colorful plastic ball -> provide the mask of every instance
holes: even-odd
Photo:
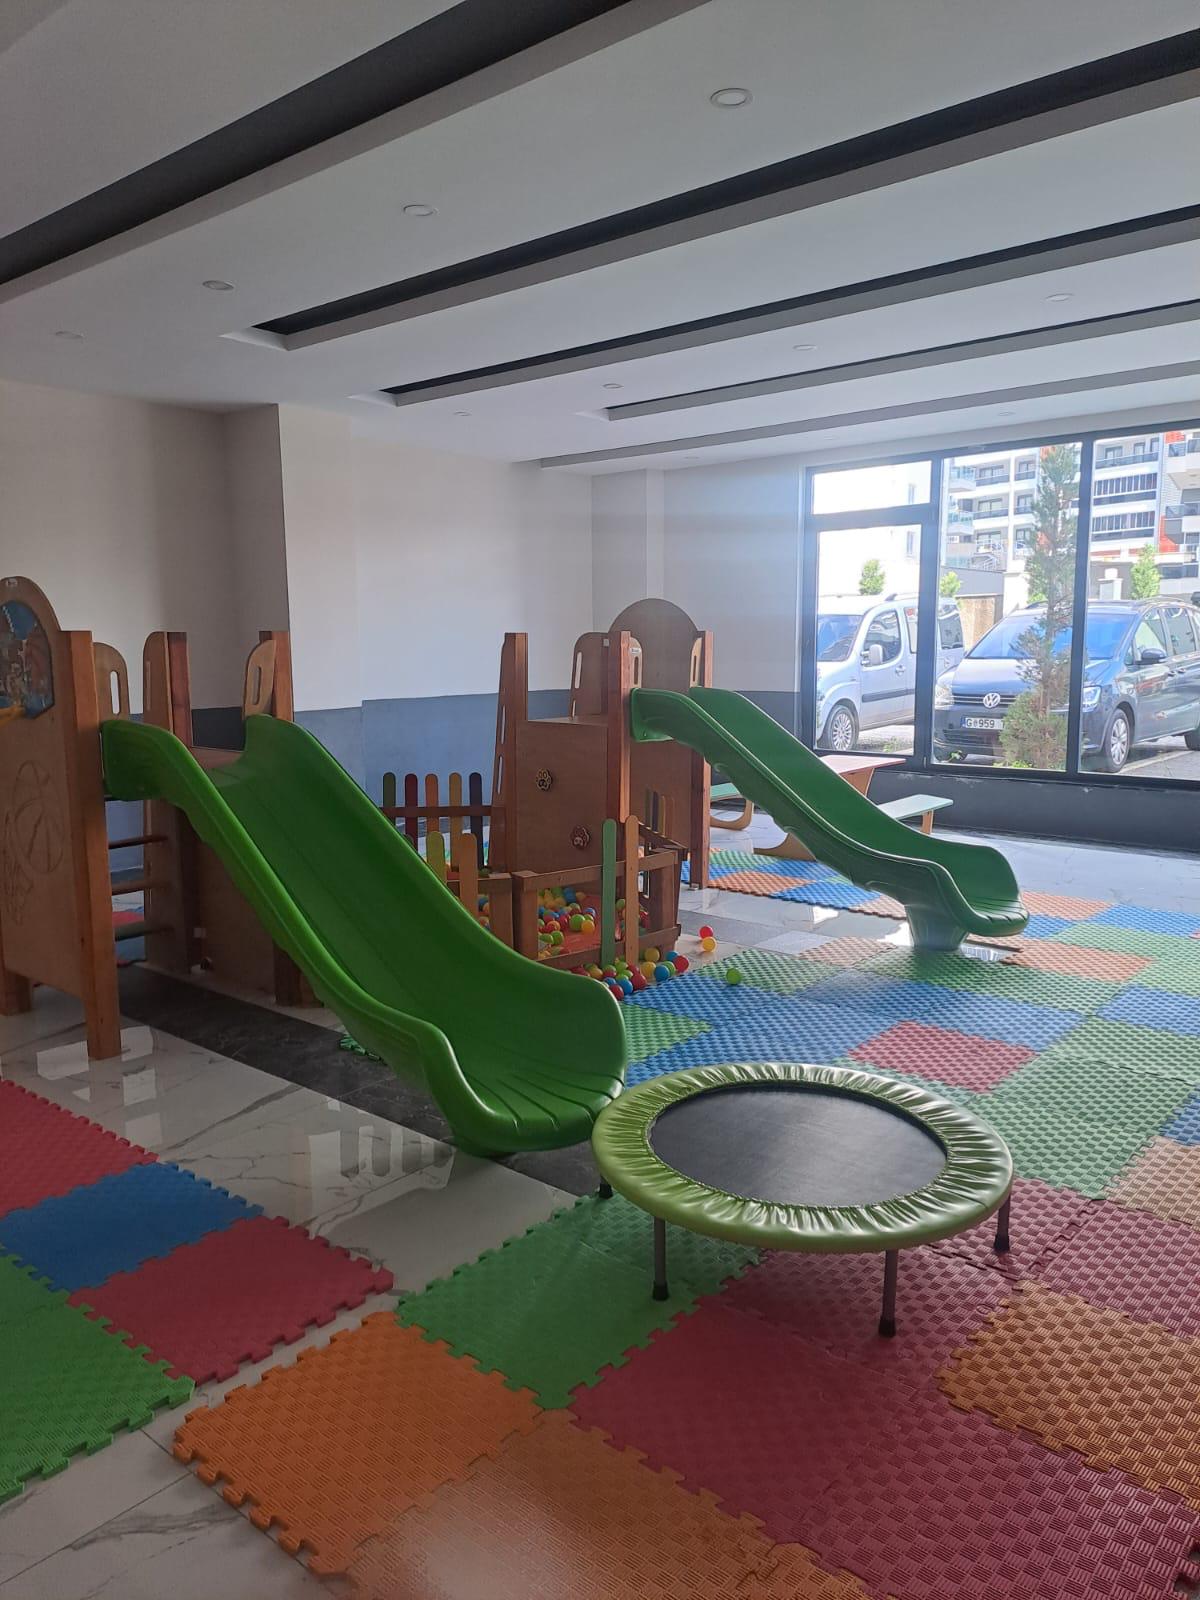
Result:
[[[664,953],[663,960],[669,963],[675,963],[678,958],[678,953],[674,950],[669,950]]]
[[[566,888],[563,895],[564,899],[567,903],[574,903],[576,900],[576,891],[571,888]]]
[[[627,978],[619,978],[617,981],[624,995],[628,996],[634,992],[634,986],[631,979]]]
[[[653,980],[655,975],[655,968],[654,963],[647,961],[640,964],[639,970],[643,977],[649,982]]]
[[[703,925],[699,930],[699,937],[702,939],[714,937],[713,928],[708,925]]]
[[[589,976],[597,979],[603,975],[602,968],[597,964],[594,963],[589,965],[587,969]]]
[[[640,969],[635,969],[631,974],[630,980],[634,991],[639,993],[648,987],[648,981],[646,977]]]
[[[604,966],[602,970],[606,978],[614,978],[616,975],[616,969],[614,965],[609,964]]]
[[[643,952],[646,960],[655,963],[661,961],[661,953],[659,949],[652,947]]]
[[[725,979],[726,983],[735,986],[741,983],[742,977],[740,970],[735,967],[729,967],[725,973]]]
[[[569,925],[572,932],[578,932],[582,931],[584,919],[582,915],[576,914],[571,916]]]
[[[550,941],[553,946],[557,946],[563,943],[563,932],[559,929],[555,927],[550,936]]]
[[[585,933],[594,933],[596,926],[594,917],[585,915],[582,920],[582,927],[581,931]]]
[[[711,953],[716,948],[717,942],[715,938],[710,935],[702,938],[700,942],[702,950],[707,953]]]
[[[674,977],[678,975],[678,970],[674,961],[666,961],[664,964],[666,965],[671,976]]]
[[[620,984],[615,980],[610,980],[605,984],[609,991],[618,1002],[623,1002],[625,998],[625,994]]]
[[[660,961],[654,965],[654,977],[657,982],[662,982],[669,981],[673,974],[670,968],[664,963]]]
[[[676,955],[673,961],[677,974],[681,974],[685,972],[689,969],[690,963],[687,958],[681,955]]]

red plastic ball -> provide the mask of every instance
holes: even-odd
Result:
[[[675,966],[677,974],[681,974],[687,971],[690,965],[688,959],[681,955],[677,954],[672,964]]]
[[[704,925],[699,930],[698,938],[707,938],[714,937],[714,933],[712,927],[708,925]]]
[[[636,993],[646,989],[649,986],[647,980],[640,969],[635,968],[631,971],[630,978]]]

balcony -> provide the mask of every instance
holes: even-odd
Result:
[[[1158,462],[1158,452],[1140,452],[1134,451],[1115,456],[1097,456],[1094,460],[1094,471],[1098,472],[1104,469],[1143,465],[1155,466]]]
[[[956,492],[961,493],[973,490],[976,482],[976,471],[975,467],[951,464],[948,469],[947,488],[952,493]]]
[[[1169,443],[1167,447],[1166,471],[1175,487],[1185,490],[1200,490],[1200,434],[1192,434],[1181,440]]]

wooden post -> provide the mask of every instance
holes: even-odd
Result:
[[[622,894],[625,902],[623,950],[625,959],[631,968],[636,964],[639,954],[640,934],[639,910],[640,906],[638,865],[640,846],[639,824],[636,816],[626,816],[624,827],[624,865]]]
[[[262,630],[259,635],[260,643],[271,642],[274,646],[272,687],[269,710],[278,720],[294,721],[294,702],[292,664],[289,632],[284,630]]]
[[[511,878],[506,874],[490,874],[481,882],[488,896],[490,929],[494,936],[510,947],[514,947],[513,908],[513,888]]]
[[[444,837],[439,830],[426,831],[425,861],[428,866],[444,885],[447,880],[447,863]]]
[[[519,730],[528,718],[528,680],[527,635],[507,632],[502,649],[498,697],[488,857],[489,864],[498,870],[510,870],[520,851],[520,842],[514,837],[516,809],[513,803],[517,749]]]
[[[517,871],[511,874],[513,908],[513,925],[514,947],[519,953],[536,960],[538,955],[538,904],[535,884],[536,874],[526,871]]]
[[[610,635],[608,652],[607,763],[606,810],[609,817],[623,818],[630,813],[630,697],[633,684],[633,653],[630,633],[622,632],[614,637]]]
[[[693,751],[691,762],[689,837],[689,881],[693,887],[703,888],[709,885],[711,797],[711,767],[700,753]],[[713,636],[711,630],[706,630],[699,636],[693,656],[693,682],[704,687],[711,687],[713,672]]]
[[[187,974],[198,958],[196,919],[198,868],[196,858],[197,842],[188,821],[177,808],[161,800],[149,800],[143,803],[143,832],[154,842],[143,845],[145,920],[157,930],[144,936],[147,961],[168,971]],[[150,633],[143,648],[143,718],[147,723],[167,729],[191,747],[192,725],[189,660],[185,633]]]
[[[392,811],[398,808],[396,776],[393,772],[384,772],[382,780],[382,808],[386,811]],[[399,819],[388,817],[394,828]]]
[[[74,773],[68,766],[68,804],[71,831],[76,840],[75,884],[82,985],[89,1056],[103,1060],[122,1053],[116,981],[111,889],[99,733],[99,714],[91,636],[81,632],[67,633],[75,717]]]
[[[419,819],[414,809],[419,805],[419,788],[417,774],[408,772],[403,779],[404,807],[412,813],[404,818],[404,830],[411,844],[419,850]]]
[[[468,803],[472,811],[469,821],[470,830],[475,842],[478,867],[482,868],[485,861],[482,774],[473,771],[468,777]],[[491,863],[490,843],[485,858]],[[491,813],[493,820],[496,813],[493,806]]]
[[[467,835],[460,835],[453,842],[452,860],[458,877],[458,892],[460,901],[474,916],[478,916],[479,876],[474,839]]]
[[[616,863],[618,828],[615,818],[607,818],[602,825],[601,839],[600,930],[600,966],[612,966],[616,958],[616,916],[617,878]]]
[[[461,808],[463,803],[462,792],[463,787],[461,774],[453,771],[448,777],[448,803],[451,811],[448,820],[451,860],[457,862],[457,843],[463,832],[464,818],[460,815],[455,814],[456,808]]]

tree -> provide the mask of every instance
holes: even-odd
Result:
[[[883,592],[885,585],[885,573],[881,562],[875,558],[869,558],[863,565],[860,576],[859,587],[860,595],[866,596],[879,594]]]
[[[939,595],[946,599],[955,599],[961,590],[961,580],[957,572],[949,570],[942,574],[939,584]]]
[[[1055,770],[1065,766],[1070,663],[1069,641],[1073,602],[1079,466],[1078,447],[1069,444],[1044,447],[1040,454],[1037,489],[1034,506],[1034,530],[1026,565],[1030,601],[1041,608],[1040,614],[1019,640],[1022,657],[1019,672],[1027,687],[1016,697],[1005,718],[1000,740],[1004,758],[1008,765]]]
[[[1156,562],[1152,543],[1147,543],[1143,547],[1131,569],[1130,576],[1130,590],[1132,598],[1141,600],[1153,598],[1159,594],[1161,577],[1160,571]]]

